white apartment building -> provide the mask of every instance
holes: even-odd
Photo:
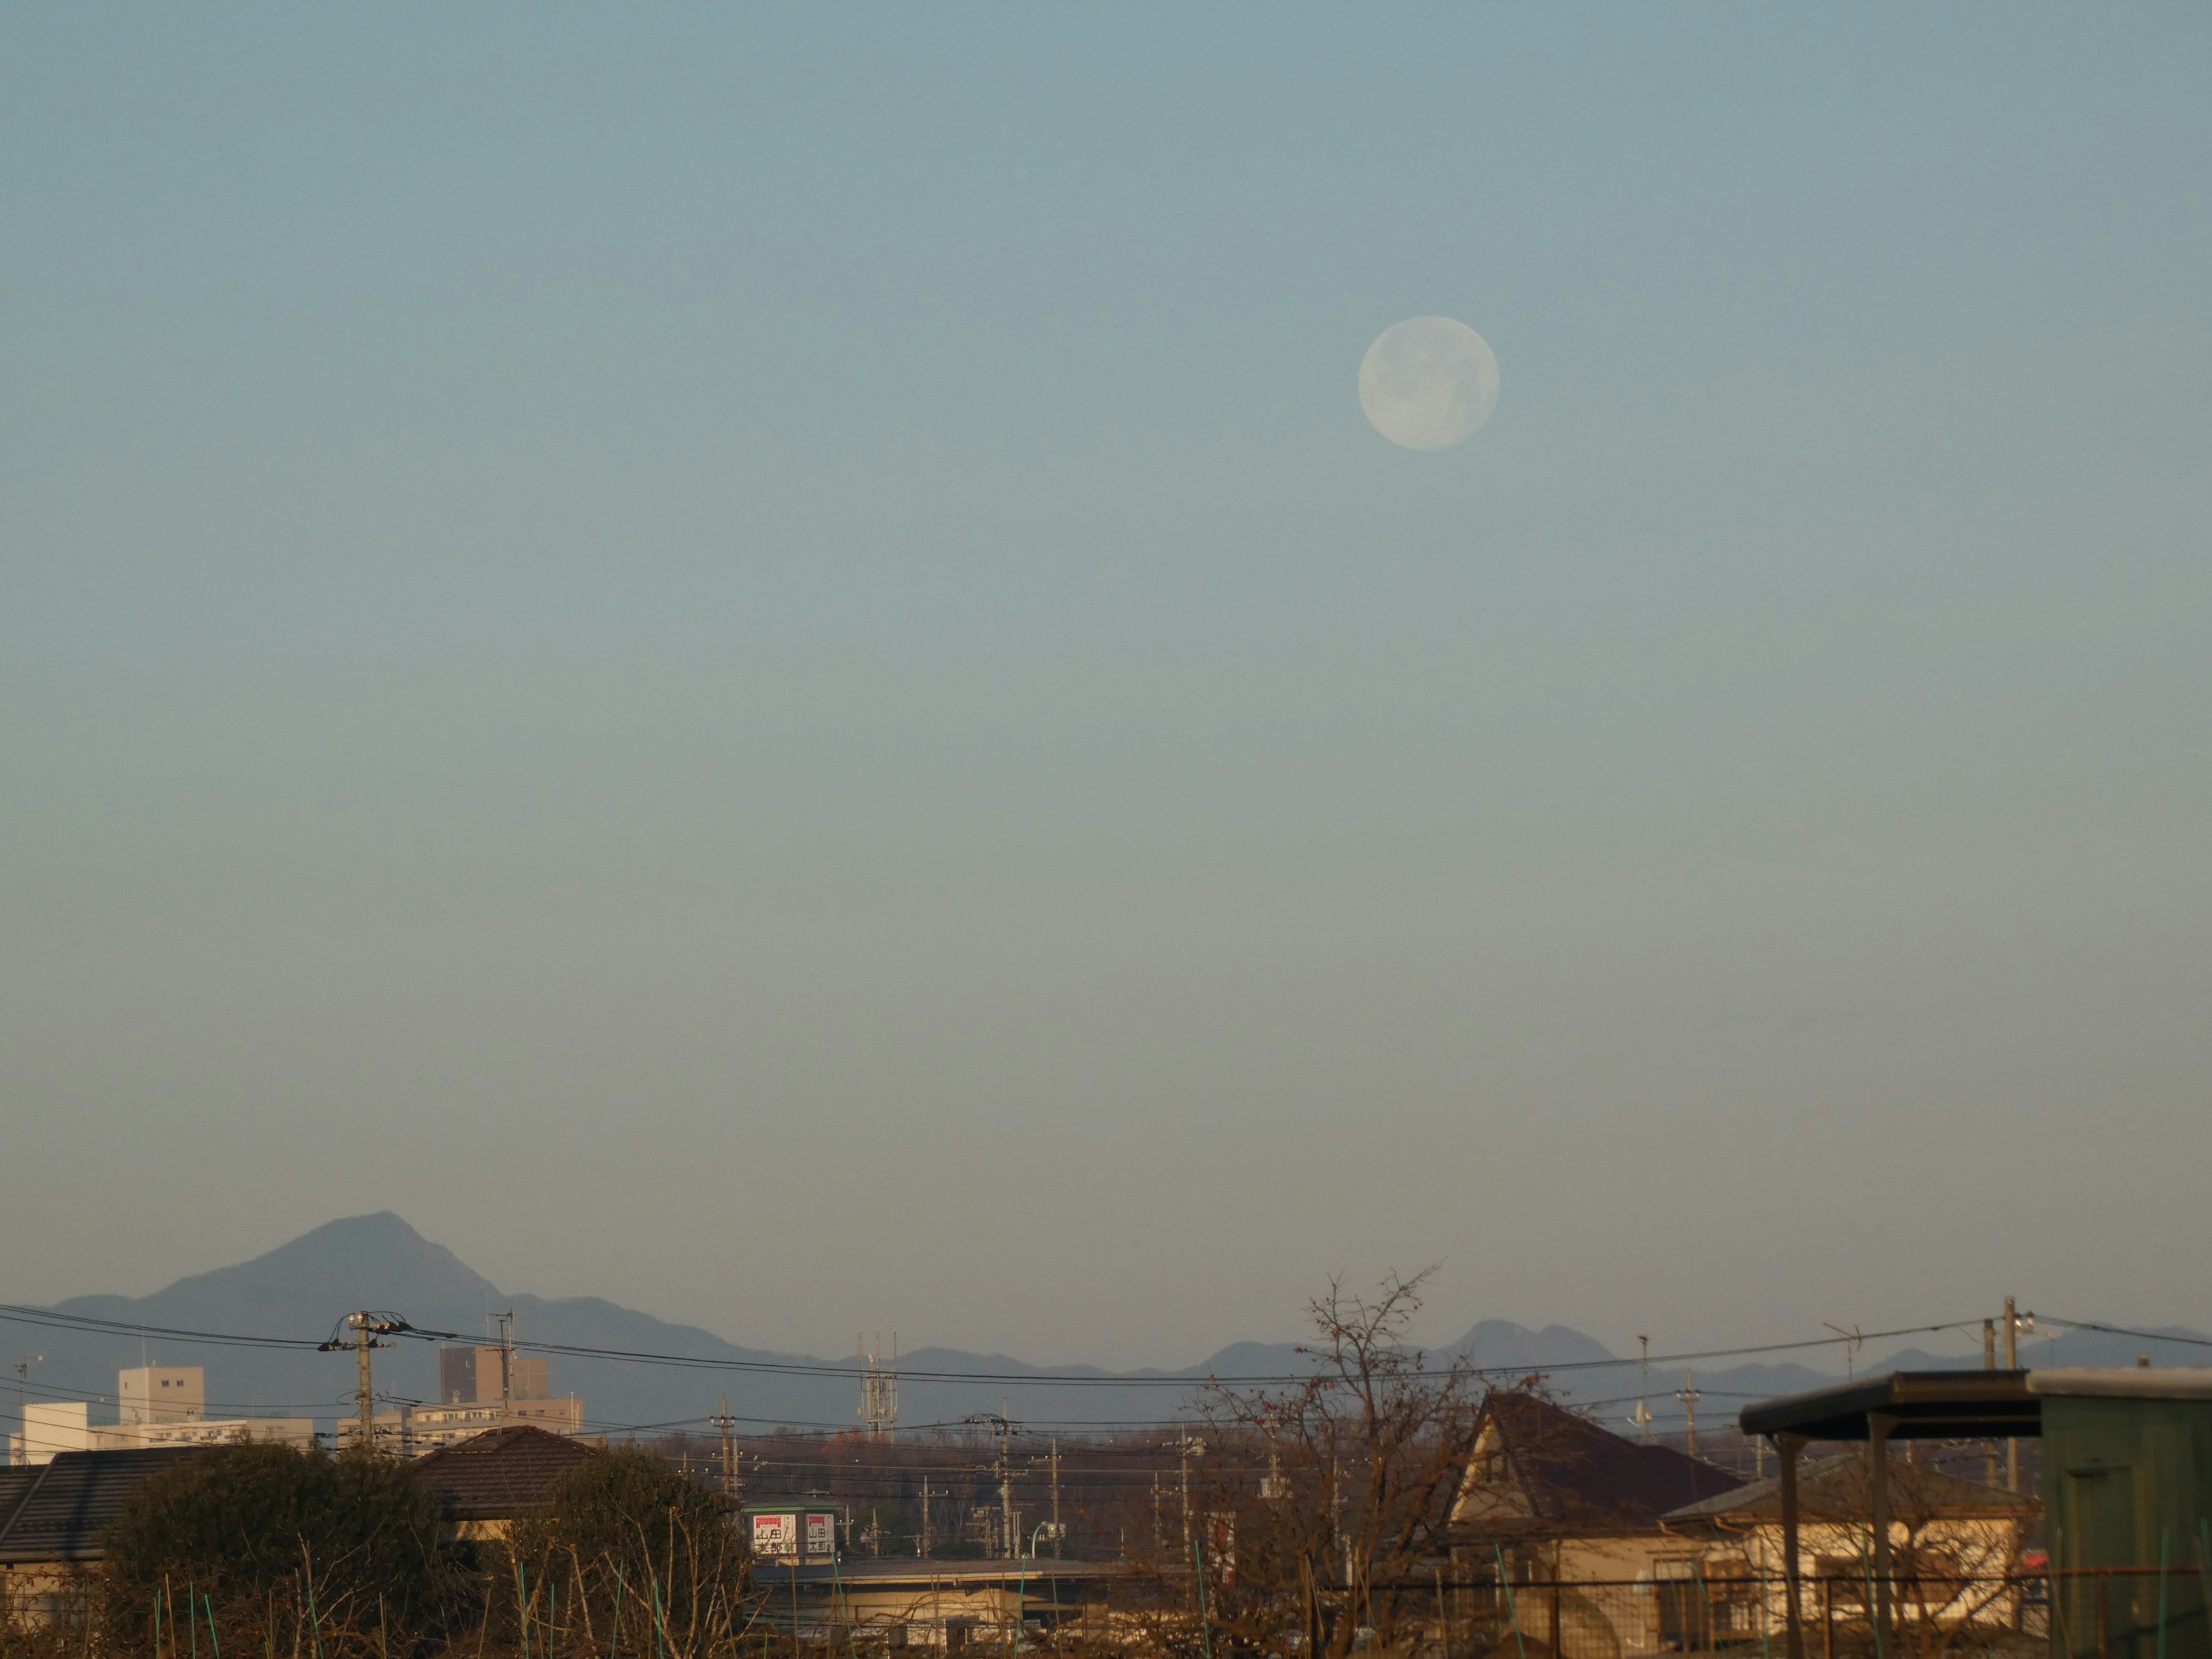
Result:
[[[311,1419],[248,1417],[210,1420],[206,1416],[204,1368],[145,1366],[118,1371],[115,1423],[94,1422],[94,1401],[27,1403],[23,1409],[23,1433],[9,1436],[9,1464],[45,1464],[59,1452],[216,1444],[246,1440],[274,1441],[306,1448],[315,1443]]]

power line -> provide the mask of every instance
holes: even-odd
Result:
[[[908,1382],[1037,1387],[1166,1388],[1178,1389],[1307,1385],[1326,1377],[1322,1371],[1250,1375],[1019,1373],[908,1370],[902,1373]],[[534,1340],[517,1347],[540,1353],[684,1369],[851,1379],[857,1373],[852,1365],[817,1362],[731,1359]],[[313,1350],[326,1345],[317,1341],[132,1324],[0,1304],[0,1320],[127,1335],[155,1335],[215,1345]],[[1884,1331],[1654,1355],[1650,1363],[1674,1364],[1831,1346],[1841,1342],[1875,1340],[1964,1329],[1971,1322],[1950,1321]],[[1618,1368],[1638,1362],[1610,1358],[1538,1366],[1507,1365],[1431,1370],[1417,1367],[1401,1374],[1408,1380],[1431,1380],[1455,1375],[1477,1379]],[[390,1334],[424,1340],[468,1341],[461,1333],[421,1328],[399,1322]]]

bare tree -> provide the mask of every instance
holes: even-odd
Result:
[[[1407,1344],[1431,1268],[1409,1278],[1387,1277],[1371,1296],[1347,1291],[1340,1279],[1309,1304],[1316,1339],[1300,1351],[1315,1361],[1311,1376],[1296,1382],[1249,1390],[1209,1386],[1186,1435],[1172,1446],[1178,1457],[1164,1517],[1159,1504],[1125,1529],[1148,1600],[1137,1613],[1161,1640],[1199,1650],[1346,1656],[1365,1632],[1387,1647],[1427,1631],[1434,1603],[1412,1587],[1424,1581],[1423,1565],[1444,1556],[1448,1510],[1468,1462],[1481,1402],[1478,1375],[1462,1356],[1431,1356]]]

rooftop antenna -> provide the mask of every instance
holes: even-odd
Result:
[[[45,1362],[42,1355],[18,1355],[13,1364],[17,1383],[19,1426],[21,1431],[22,1457],[26,1464],[31,1459],[27,1408],[27,1377],[30,1366]],[[15,1460],[11,1456],[9,1461],[12,1465]]]
[[[1821,1322],[1825,1328],[1833,1331],[1844,1343],[1846,1350],[1847,1379],[1855,1375],[1855,1353],[1864,1340],[1856,1325],[1848,1329],[1827,1322]]]

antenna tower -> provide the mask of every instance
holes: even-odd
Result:
[[[890,1365],[883,1364],[882,1334],[878,1331],[872,1348],[864,1336],[856,1339],[861,1374],[861,1394],[859,1415],[872,1439],[889,1439],[894,1432],[898,1413],[896,1395],[896,1333],[893,1333]]]

